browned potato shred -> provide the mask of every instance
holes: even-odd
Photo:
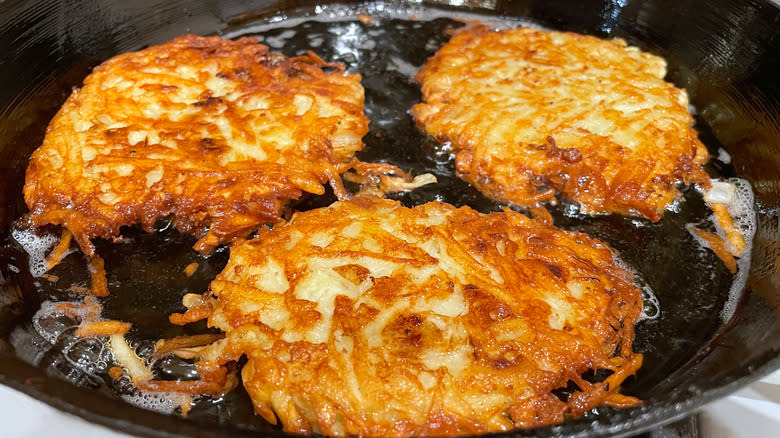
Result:
[[[110,321],[85,322],[81,324],[75,332],[75,336],[80,337],[87,337],[91,336],[98,337],[107,337],[113,335],[124,335],[132,326],[132,324],[125,322],[109,320]]]
[[[186,266],[184,270],[186,276],[191,277],[197,270],[199,266],[199,264],[195,262],[193,262]]]
[[[177,353],[183,350],[191,349],[195,347],[203,347],[225,337],[221,334],[199,334],[201,335],[181,336],[170,339],[158,341],[155,345],[154,357],[159,358],[171,353],[176,354],[182,357],[182,355]],[[184,358],[196,357],[196,355],[189,356]]]
[[[717,234],[713,233],[694,227],[693,229],[697,236],[704,240],[707,244],[707,245],[724,264],[732,274],[737,272],[737,264],[734,257],[726,247],[724,239]]]
[[[46,258],[46,263],[47,269],[51,270],[55,266],[61,262],[69,248],[72,238],[72,233],[66,228],[62,230],[61,238],[55,247],[49,254]]]

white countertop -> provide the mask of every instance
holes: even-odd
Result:
[[[727,398],[714,403],[705,409],[701,418],[701,434],[703,438],[767,438],[780,436],[780,370],[748,388],[742,390]],[[4,438],[37,438],[49,436],[55,430],[57,438],[128,438],[128,435],[89,423],[77,417],[64,413],[14,390],[0,385],[0,418],[13,421],[3,421]]]

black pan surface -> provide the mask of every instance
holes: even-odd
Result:
[[[435,199],[488,212],[503,208],[455,177],[451,158],[417,130],[407,110],[420,99],[419,87],[410,78],[463,22],[451,18],[477,18],[503,26],[527,23],[609,37],[619,37],[667,58],[671,67],[668,79],[687,89],[698,111],[696,127],[715,158],[706,169],[714,176],[749,179],[756,196],[757,228],[747,286],[731,290],[735,279],[711,252],[701,249],[685,228],[686,223],[709,227],[708,210],[695,190],[685,190],[685,200],[657,224],[615,215],[592,218],[577,215],[566,203],[551,208],[557,226],[582,231],[611,243],[658,301],[646,300],[648,314],[657,316],[638,323],[634,349],[646,356],[642,369],[624,384],[624,392],[645,400],[642,406],[625,410],[602,408],[560,425],[512,433],[519,436],[588,436],[636,433],[685,415],[713,399],[727,394],[780,366],[780,326],[778,322],[780,250],[780,98],[777,78],[780,14],[770,3],[618,0],[613,2],[477,1],[469,9],[394,2],[322,7],[301,1],[176,2],[138,1],[128,7],[125,2],[9,2],[0,16],[0,76],[6,86],[0,89],[0,336],[0,381],[64,410],[131,433],[153,436],[235,436],[282,433],[252,414],[249,398],[241,388],[218,401],[202,400],[185,419],[131,407],[118,397],[132,395],[132,389],[104,376],[112,361],[99,342],[75,339],[68,319],[34,317],[42,302],[79,299],[66,288],[89,283],[83,255],[74,252],[51,272],[60,278],[55,284],[29,275],[27,255],[10,234],[14,222],[26,212],[20,192],[29,155],[41,142],[48,120],[92,66],[120,52],[162,42],[184,33],[258,36],[274,50],[292,56],[312,49],[325,59],[344,62],[350,71],[362,73],[371,131],[365,138],[366,148],[357,156],[366,161],[387,161],[416,173],[433,172],[440,182],[396,197],[409,206]],[[105,317],[134,322],[130,336],[142,354],[159,338],[208,331],[204,323],[182,328],[168,324],[167,314],[181,310],[180,301],[184,292],[202,293],[228,260],[227,247],[205,257],[190,250],[195,238],[180,234],[161,221],[155,234],[146,234],[136,228],[124,229],[121,244],[97,241],[98,253],[105,258],[111,295],[105,302]],[[155,364],[157,375],[170,378],[194,378],[191,363],[169,360]],[[328,195],[304,200],[294,206],[300,210],[326,205],[335,199]],[[357,20],[355,11],[370,13],[377,21],[376,25]],[[200,266],[195,275],[187,278],[182,269],[195,260]],[[733,318],[724,318],[724,310],[734,307]],[[41,334],[59,334],[48,342]]]

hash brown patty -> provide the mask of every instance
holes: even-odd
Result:
[[[202,356],[199,368],[217,367],[248,356],[241,376],[257,413],[276,425],[277,417],[286,432],[375,436],[446,435],[492,432],[561,422],[566,415],[577,416],[598,405],[631,406],[639,401],[616,393],[621,381],[638,369],[642,356],[632,353],[633,328],[642,308],[640,292],[633,284],[633,275],[617,265],[614,254],[605,244],[584,234],[564,231],[509,210],[485,215],[471,209],[433,202],[409,209],[394,201],[364,196],[295,215],[289,223],[261,230],[255,239],[234,243],[227,266],[209,287],[218,300],[208,322],[227,334]],[[583,376],[598,369],[614,372],[606,381],[594,383]],[[577,387],[570,396],[556,395],[555,389]]]
[[[157,219],[172,216],[178,230],[200,236],[196,249],[206,252],[215,246],[256,229],[260,224],[280,219],[280,211],[288,200],[300,198],[304,192],[319,194],[363,145],[361,138],[368,132],[368,121],[363,112],[364,92],[357,74],[345,74],[343,65],[326,63],[312,53],[292,58],[272,53],[252,37],[235,40],[187,35],[158,46],[114,57],[94,69],[80,90],[75,90],[51,122],[42,146],[34,152],[26,176],[24,191],[32,225],[57,224],[69,228],[86,254],[93,254],[91,238],[118,238],[121,226],[139,223],[150,230]]]
[[[423,130],[443,142],[452,142],[458,175],[493,199],[518,205],[530,205],[555,200],[556,192],[579,204],[581,212],[588,214],[618,213],[658,221],[670,203],[679,198],[678,183],[709,185],[709,178],[700,166],[708,160],[708,153],[693,129],[687,94],[664,80],[667,65],[662,58],[643,52],[619,39],[609,41],[577,34],[525,28],[493,31],[485,26],[477,26],[459,32],[431,58],[417,74],[416,80],[421,83],[424,102],[414,106],[412,113]]]

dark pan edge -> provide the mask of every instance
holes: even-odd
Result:
[[[254,436],[250,431],[242,430],[227,425],[197,424],[175,416],[162,415],[130,405],[121,400],[88,389],[77,387],[65,381],[46,375],[42,370],[14,357],[2,354],[0,364],[0,384],[14,389],[63,412],[77,416],[89,422],[130,434],[154,438],[207,437],[219,432],[239,437]],[[583,428],[580,424],[583,419],[558,425],[539,428],[528,431],[517,431],[494,436],[518,436],[527,432],[542,436],[562,436],[581,437],[595,435],[620,437],[637,435],[657,427],[675,422],[694,413],[712,401],[727,396],[780,369],[780,348],[750,361],[733,376],[734,380],[720,387],[707,390],[694,397],[688,396],[679,401],[672,400],[644,405],[638,408],[623,410],[631,419],[594,424],[592,428]],[[631,414],[638,410],[648,410],[636,418]]]
[[[0,354],[0,382],[58,409],[107,427],[145,436],[171,437],[176,436],[213,436],[214,432],[231,433],[235,436],[248,436],[251,432],[215,425],[202,425],[138,409],[106,395],[74,387],[66,382],[46,376],[43,371],[17,359]],[[614,420],[599,424],[591,429],[587,429],[588,420],[534,430],[542,435],[561,435],[568,431],[577,431],[575,436],[584,436],[592,433],[613,434],[624,436],[648,430],[657,425],[673,422],[709,402],[731,393],[780,367],[780,349],[776,347],[746,363],[723,378],[725,380],[734,379],[724,385],[697,393],[689,392],[667,400],[648,404],[641,408],[629,410],[623,417],[628,416],[629,420],[619,422]],[[90,399],[87,407],[76,406],[75,402],[84,403],[87,394]],[[521,431],[510,435],[523,435],[528,434]],[[624,431],[632,427],[637,428],[629,432]],[[706,360],[708,355],[697,359]],[[129,417],[139,421],[128,421]],[[631,418],[635,412],[638,418]],[[123,416],[113,416],[119,413]]]

